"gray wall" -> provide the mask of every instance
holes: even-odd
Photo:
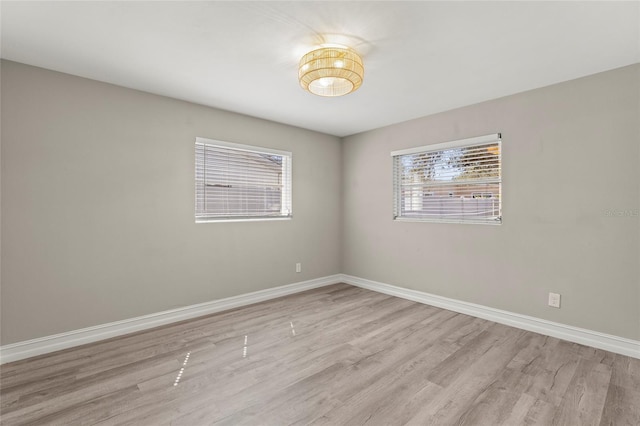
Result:
[[[343,273],[633,339],[640,339],[640,226],[638,216],[607,216],[608,211],[637,210],[640,206],[640,121],[639,96],[640,66],[636,65],[351,136],[343,140]],[[393,222],[392,217],[392,195],[390,151],[499,132],[503,135],[503,226]],[[548,291],[562,293],[562,309],[547,308]]]
[[[10,343],[333,274],[340,273],[341,253],[340,230],[341,150],[339,138],[11,62],[2,61],[2,168],[2,229],[1,344]],[[194,143],[197,136],[293,151],[293,221],[194,224]],[[295,262],[303,262],[302,273],[295,274]]]
[[[1,182],[2,232],[1,345],[341,272],[357,276],[635,339],[640,339],[640,218],[607,216],[607,212],[640,208],[640,66],[633,66],[348,137],[342,142],[334,137],[11,62],[2,61]],[[390,151],[497,132],[503,133],[503,226],[392,222]],[[194,137],[200,136],[293,151],[294,163],[294,217],[293,221],[210,224],[194,224]],[[562,293],[562,310],[547,308],[546,300],[549,290]],[[303,273],[295,274],[294,263],[303,262]]]

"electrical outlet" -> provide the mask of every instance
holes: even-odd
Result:
[[[296,263],[296,273],[300,273],[301,271],[301,263]]]
[[[561,295],[556,293],[551,293],[550,291],[548,298],[548,306],[556,308],[560,308],[560,305]]]

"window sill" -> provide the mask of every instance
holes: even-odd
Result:
[[[502,221],[494,220],[496,221],[488,221],[458,220],[437,219],[421,218],[415,218],[400,217],[392,219],[395,222],[418,222],[439,223],[458,224],[481,225],[488,225],[493,226],[498,225],[502,225]]]
[[[284,221],[291,220],[293,216],[288,216],[286,217],[267,217],[245,218],[210,218],[196,219],[195,222],[196,224],[207,223],[215,223],[238,222],[249,222],[272,221]]]

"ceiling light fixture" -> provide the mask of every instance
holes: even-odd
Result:
[[[325,46],[308,53],[301,58],[299,65],[299,81],[302,88],[316,95],[329,97],[342,96],[357,90],[363,82],[364,70],[362,59],[356,52],[349,48],[341,46]]]

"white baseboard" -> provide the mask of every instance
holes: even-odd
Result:
[[[263,301],[316,288],[341,282],[341,274],[329,276],[258,291],[226,298],[123,320],[86,328],[15,343],[0,347],[0,364],[19,360],[97,341],[126,334],[214,313]]]
[[[342,282],[378,292],[430,305],[480,318],[549,336],[605,350],[640,359],[640,341],[620,337],[524,315],[448,298],[410,289],[343,274]]]
[[[444,297],[343,274],[329,276],[189,306],[58,334],[15,343],[0,347],[0,364],[19,360],[130,333],[231,309],[279,297],[341,282],[386,294],[430,305],[538,333],[640,359],[640,341],[633,340],[506,311]]]

